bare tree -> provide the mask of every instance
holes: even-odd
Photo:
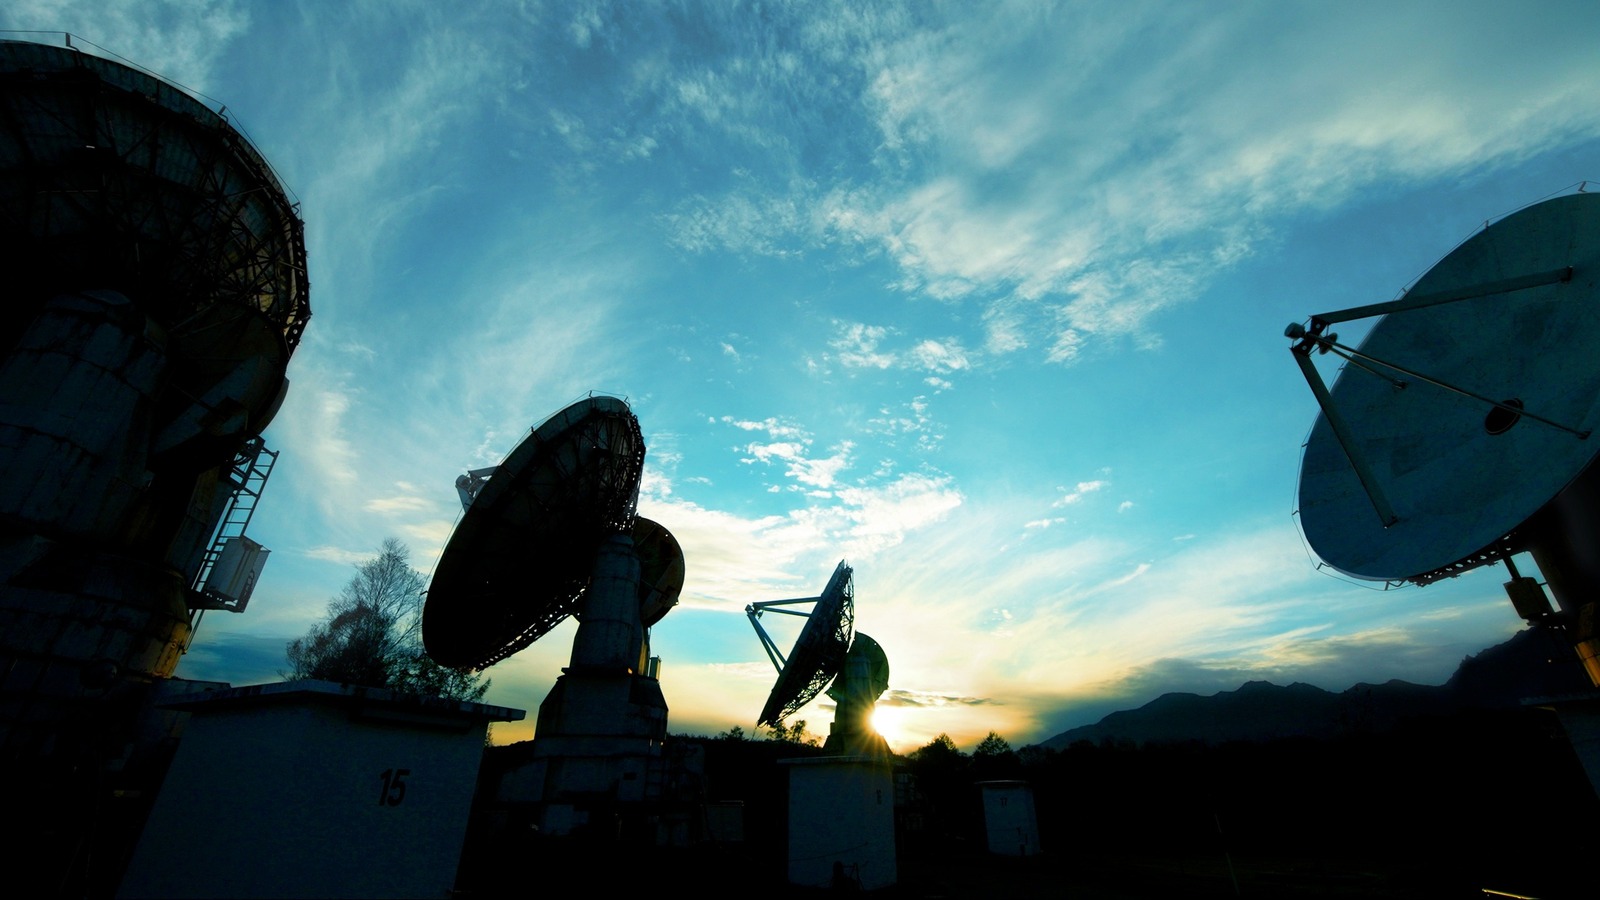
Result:
[[[475,673],[442,667],[425,654],[421,640],[421,616],[425,579],[409,565],[409,549],[397,539],[385,539],[378,556],[357,567],[357,573],[330,602],[325,618],[312,626],[305,636],[290,641],[286,649],[289,678],[312,678],[461,700],[480,700],[491,682]]]
[[[768,739],[773,741],[808,746],[821,746],[822,738],[816,735],[808,734],[806,720],[796,720],[792,726],[785,726],[780,722],[768,726],[769,735]]]

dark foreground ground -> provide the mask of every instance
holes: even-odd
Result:
[[[1479,898],[1506,895],[1547,898],[1593,898],[1599,895],[1594,878],[1580,876],[1582,865],[1554,872],[1503,875],[1461,875],[1459,868],[1429,855],[1419,845],[1415,861],[1202,855],[1049,852],[1027,859],[995,857],[962,845],[920,847],[898,855],[899,884],[870,894],[881,898],[980,898],[1000,900],[1023,898],[1083,898],[1089,900],[1132,898]],[[517,866],[460,893],[463,898],[524,897],[553,873],[593,872],[582,887],[585,894],[607,896],[646,891],[659,896],[701,896],[734,892],[770,897],[819,897],[841,892],[786,886],[782,860],[744,845],[671,849],[639,848],[627,850],[554,841],[541,845],[527,845]]]
[[[984,760],[931,746],[903,761],[907,782],[897,786],[897,884],[873,895],[896,898],[1477,898],[1499,896],[1600,900],[1600,802],[1553,718],[1531,708],[1425,717],[1385,732],[1356,729],[1335,738],[1204,744],[1075,744],[1062,751],[1030,751]],[[670,896],[752,891],[763,897],[816,897],[830,892],[788,887],[785,859],[788,790],[779,758],[800,751],[770,741],[704,740],[707,796],[743,803],[742,843],[656,849],[639,840],[604,845],[575,838],[539,839],[527,826],[478,829],[469,840],[460,885],[464,897],[523,897],[553,873],[585,872],[583,884],[599,897],[644,891]],[[1024,779],[1034,787],[1042,855],[1024,860],[983,853],[983,817],[976,783],[994,779]]]

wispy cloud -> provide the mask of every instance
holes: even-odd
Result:
[[[721,422],[746,431],[760,431],[775,439],[784,438],[808,438],[807,433],[795,423],[771,417],[758,421],[736,419],[730,416],[711,419],[712,422]]]
[[[434,500],[410,494],[402,494],[395,496],[376,498],[367,502],[366,509],[374,512],[385,513],[418,512],[436,508],[437,504]]]
[[[967,353],[962,349],[957,341],[951,340],[942,341],[930,340],[923,340],[913,347],[907,355],[913,367],[925,371],[946,373],[969,368],[970,364]]]
[[[872,128],[869,136],[828,123],[844,165],[784,180],[779,191],[760,194],[744,183],[701,194],[684,246],[790,253],[811,244],[853,247],[894,261],[900,289],[948,301],[977,303],[983,311],[987,353],[1010,353],[1033,347],[1048,361],[1067,364],[1122,341],[1146,348],[1160,345],[1159,313],[1194,298],[1205,286],[1271,241],[1279,223],[1324,210],[1399,179],[1423,182],[1600,134],[1600,103],[1590,90],[1597,64],[1573,34],[1553,38],[1510,10],[1479,11],[1470,28],[1450,28],[1446,7],[1414,4],[1357,19],[1324,7],[1240,7],[1226,13],[1165,5],[1105,12],[1012,6],[1004,15],[952,7],[930,14],[853,15],[835,6],[783,37],[822,63],[808,72],[763,68],[773,79],[730,83],[753,62],[740,53],[699,59],[677,90],[715,128],[759,147],[767,165],[792,172],[815,134],[789,121],[786,142],[762,140],[768,122],[755,97],[776,109],[830,77],[851,103],[826,109]],[[882,368],[887,359],[864,331],[840,364]],[[1539,60],[1509,79],[1482,60],[1509,58],[1511,49]],[[1411,36],[1443,27],[1449,36],[1419,45]],[[1045,54],[1074,63],[1041,70],[1035,61]]]
[[[880,352],[879,345],[889,333],[887,328],[859,323],[839,323],[839,333],[830,343],[840,364],[846,368],[866,368],[885,369],[895,364],[898,357],[890,353]]]
[[[372,550],[353,550],[328,546],[316,546],[305,551],[305,555],[313,559],[351,565],[358,565],[372,559],[375,555]]]
[[[70,0],[14,0],[0,14],[0,29],[45,29],[70,32],[99,46],[100,50],[84,47],[94,54],[102,50],[123,61],[129,61],[201,93],[214,93],[213,69],[230,51],[230,45],[248,30],[251,18],[245,4],[236,0],[201,0],[180,5],[158,0],[125,0],[117,3],[77,2]],[[49,40],[47,35],[33,35],[30,39]]]
[[[900,336],[898,332],[887,327],[857,322],[834,322],[836,333],[830,341],[831,358],[845,369],[901,369],[931,373],[926,382],[934,385],[948,387],[951,383],[940,376],[973,367],[972,358],[958,338],[922,339],[902,349],[892,349],[885,346],[886,341]]]
[[[845,442],[838,446],[831,455],[820,457],[810,457],[807,442],[776,442],[767,444],[753,443],[745,445],[744,452],[750,454],[742,462],[770,464],[775,461],[783,463],[785,475],[793,479],[801,486],[823,490],[828,490],[835,485],[838,474],[850,464],[852,443]]]
[[[998,702],[992,698],[972,697],[938,692],[891,689],[885,692],[878,701],[881,705],[892,706],[926,707],[971,706],[991,705]]]
[[[1073,488],[1057,487],[1057,491],[1063,493],[1051,506],[1058,507],[1073,505],[1079,503],[1088,495],[1099,491],[1108,486],[1109,482],[1102,479],[1098,479],[1077,483]]]

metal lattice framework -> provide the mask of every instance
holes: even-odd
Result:
[[[853,570],[841,560],[822,594],[817,597],[754,603],[746,606],[747,615],[778,673],[778,677],[761,712],[758,724],[775,725],[807,704],[822,692],[839,673],[851,644],[853,635]],[[786,659],[758,621],[765,612],[805,617],[807,621]],[[801,613],[786,607],[811,603],[811,611]]]
[[[424,609],[423,632],[426,651],[442,665],[481,669],[509,656],[537,640],[578,609],[580,599],[589,582],[595,551],[607,536],[633,530],[645,448],[639,424],[624,400],[597,395],[575,403],[541,424],[517,446],[477,493],[452,535],[435,570]]]
[[[261,154],[220,114],[174,86],[144,72],[72,49],[18,41],[0,41],[0,263],[7,273],[8,295],[0,310],[6,333],[16,333],[48,298],[69,290],[112,289],[129,296],[171,335],[204,345],[208,331],[228,330],[227,317],[261,316],[281,339],[284,359],[296,347],[310,315],[303,227],[298,210]]]

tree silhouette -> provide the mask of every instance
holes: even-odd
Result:
[[[792,726],[785,727],[781,722],[767,726],[769,734],[769,740],[777,742],[808,746],[820,746],[822,737],[816,735],[808,734],[806,720],[796,720]]]
[[[909,758],[936,765],[947,765],[965,761],[965,755],[956,746],[952,738],[946,733],[941,733],[925,745],[912,753]]]
[[[391,537],[382,543],[378,556],[358,566],[357,572],[329,604],[325,618],[286,646],[287,679],[310,678],[396,690],[400,692],[473,701],[481,699],[491,683],[478,674],[441,666],[426,655],[421,642],[421,615],[425,579],[409,565],[409,548]]]
[[[978,780],[987,780],[1017,778],[1022,775],[1022,765],[1018,755],[1006,740],[996,732],[991,730],[977,746],[973,754],[973,777]]]
[[[1008,742],[996,732],[991,730],[983,740],[975,747],[974,757],[999,757],[1013,752]]]

